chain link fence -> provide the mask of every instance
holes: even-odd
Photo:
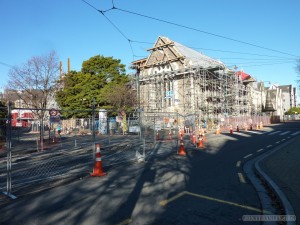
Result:
[[[11,104],[8,108],[8,117],[0,119],[5,122],[1,124],[0,143],[0,191],[11,197],[24,195],[35,191],[53,186],[63,182],[89,175],[93,170],[95,159],[95,145],[100,144],[103,169],[107,171],[111,170],[115,167],[134,162],[141,162],[154,157],[176,153],[179,146],[179,139],[182,134],[189,134],[196,131],[201,127],[206,128],[208,132],[213,131],[218,125],[227,130],[229,125],[242,124],[258,124],[262,122],[265,126],[271,119],[267,116],[239,117],[227,117],[216,119],[208,119],[198,114],[183,115],[167,112],[140,112],[130,113],[101,110],[86,110],[91,116],[84,118],[63,119],[64,111],[59,111],[48,109],[27,109],[34,115],[24,119],[12,116],[12,108]],[[42,119],[36,119],[38,114],[43,115]],[[26,120],[25,124],[19,120]],[[26,110],[15,108],[14,110]]]

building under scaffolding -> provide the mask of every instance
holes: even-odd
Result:
[[[155,43],[153,48],[147,50],[151,52],[147,58],[136,61],[132,63],[137,72],[139,79],[139,91],[140,107],[145,112],[176,112],[183,116],[193,114],[199,115],[203,119],[216,119],[228,116],[240,116],[253,114],[253,110],[251,106],[251,96],[249,92],[249,88],[247,84],[254,80],[248,79],[247,74],[239,73],[227,67],[221,62],[208,57],[192,49],[182,45],[165,37],[160,36]]]

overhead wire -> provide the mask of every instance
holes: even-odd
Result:
[[[124,39],[128,41],[132,54],[133,60],[134,60],[135,55],[132,47],[131,40],[120,30],[118,26],[115,25],[105,14],[105,12],[107,12],[111,10],[115,9],[115,7],[113,2],[112,0],[113,6],[111,9],[105,10],[100,10],[95,7],[86,1],[84,0],[80,0],[82,1],[95,10],[103,15],[106,20],[119,32]]]
[[[172,25],[183,28],[199,32],[209,35],[232,41],[259,48],[266,50],[275,52],[295,57],[300,57],[295,55],[281,51],[265,47],[255,44],[228,37],[223,35],[216,34],[211,32],[209,32],[195,28],[169,21],[142,14],[127,10],[116,7],[115,8],[115,9],[123,12],[135,15],[153,20],[161,22]]]
[[[5,66],[8,67],[13,68],[13,66],[6,63],[0,61],[0,64]]]
[[[243,41],[217,34],[201,30],[187,26],[172,22],[157,18],[126,10],[116,7],[114,3],[114,0],[110,1],[112,2],[112,6],[110,9],[104,10],[100,10],[95,7],[86,1],[82,0],[85,3],[95,10],[102,14],[109,23],[120,33],[122,37],[128,41],[131,51],[133,59],[134,61],[135,57],[141,57],[134,53],[132,43],[150,44],[154,44],[153,42],[149,42],[136,40],[132,40],[125,35],[118,26],[109,19],[105,14],[107,12],[113,10],[118,10],[123,12],[132,14],[161,22],[188,29],[203,33],[221,38],[237,42],[248,45],[266,50],[275,52],[280,53],[286,55],[293,56],[293,59],[291,58],[261,54],[249,53],[232,51],[224,50],[211,49],[207,48],[189,47],[189,48],[196,49],[200,49],[210,51],[215,51],[227,53],[242,54],[247,55],[262,56],[267,57],[276,58],[276,62],[275,60],[274,63],[270,64],[260,64],[263,65],[272,65],[276,64],[289,63],[294,62],[296,56],[292,54],[261,46],[247,42]],[[289,62],[279,61],[278,62],[279,59],[284,60],[290,60]],[[243,64],[250,64],[254,62],[252,62],[243,62]],[[252,60],[263,60],[261,59],[249,59]],[[234,63],[237,64],[241,64],[239,63]]]

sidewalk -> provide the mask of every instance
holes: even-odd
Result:
[[[260,163],[261,168],[265,171],[284,193],[291,204],[295,212],[297,219],[296,224],[300,225],[300,136],[297,136],[292,143],[288,145],[277,151],[265,159]]]

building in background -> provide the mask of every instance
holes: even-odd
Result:
[[[285,112],[289,110],[289,109],[293,107],[297,107],[296,92],[296,88],[291,85],[279,85],[278,87],[281,91],[282,92],[283,104],[283,111]]]
[[[136,73],[139,81],[139,103],[144,112],[175,112],[182,115],[197,114],[200,118],[204,119],[208,118],[215,119],[226,116],[239,116],[257,114],[262,110],[258,105],[261,98],[255,100],[255,105],[254,107],[250,92],[253,88],[250,84],[256,81],[248,74],[243,71],[236,71],[226,66],[223,62],[211,58],[203,54],[185,46],[166,37],[160,36],[152,48],[147,50],[150,52],[149,57],[132,62],[132,68],[136,69]]]

